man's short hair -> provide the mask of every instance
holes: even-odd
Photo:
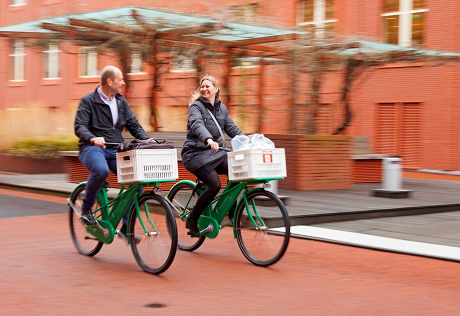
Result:
[[[107,79],[111,78],[114,82],[115,78],[115,73],[117,68],[113,66],[108,66],[104,67],[101,73],[101,80],[100,82],[102,86],[107,84]]]

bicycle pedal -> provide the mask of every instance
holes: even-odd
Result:
[[[86,226],[96,226],[96,222],[90,223],[89,223],[82,219],[82,217],[79,218],[79,219],[81,223],[82,223]]]

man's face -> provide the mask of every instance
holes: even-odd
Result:
[[[111,90],[111,94],[115,95],[113,94],[121,93],[123,88],[125,84],[124,79],[123,81],[123,76],[120,70],[116,71],[115,72],[115,76],[114,80],[110,79],[108,79],[110,88]]]

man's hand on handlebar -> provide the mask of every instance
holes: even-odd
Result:
[[[105,148],[105,139],[102,137],[96,137],[92,139],[91,138],[91,143],[95,146],[101,147]]]

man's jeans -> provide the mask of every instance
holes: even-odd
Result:
[[[82,199],[83,199],[83,203],[82,207],[90,208],[91,209],[95,202],[97,194],[101,188],[105,180],[108,176],[110,170],[115,174],[117,174],[116,156],[116,149],[106,149],[96,146],[88,146],[80,153],[79,158],[82,164],[90,171],[90,175],[87,181],[86,192]],[[127,225],[130,207],[131,208],[133,201],[132,201],[126,211],[123,218],[123,225]]]
[[[90,175],[87,181],[86,192],[83,198],[83,203],[82,207],[88,208],[92,208],[95,202],[97,194],[101,188],[105,180],[108,176],[110,170],[116,174],[117,173],[116,160],[116,149],[106,149],[96,146],[88,146],[80,153],[79,157],[80,161],[90,173]]]

